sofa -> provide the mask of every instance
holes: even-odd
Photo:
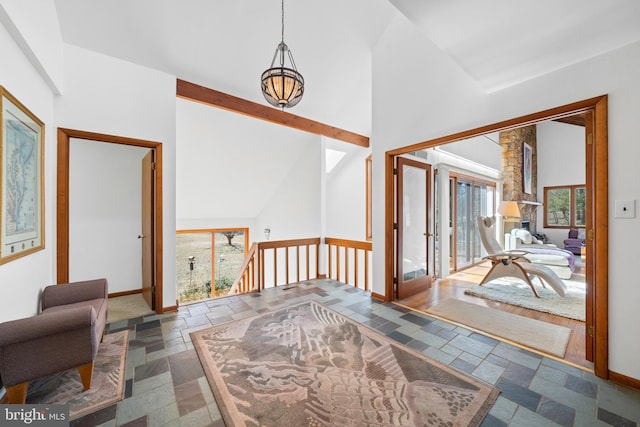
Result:
[[[78,368],[84,389],[90,389],[94,362],[106,325],[108,300],[108,284],[106,278],[49,286],[43,290],[41,297],[41,312],[35,316],[0,323],[0,376],[7,391],[9,403],[25,404],[29,381],[73,368]]]
[[[524,247],[539,247],[556,248],[557,246],[550,243],[546,243],[538,238],[528,230],[521,228],[515,228],[508,234],[509,242],[509,249],[516,249]]]
[[[575,255],[581,255],[581,251],[585,244],[585,233],[584,229],[570,229],[568,234],[568,238],[563,241],[564,247],[567,250],[571,252]]]

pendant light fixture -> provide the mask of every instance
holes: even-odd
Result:
[[[304,93],[304,77],[297,71],[291,51],[284,41],[284,0],[282,0],[282,25],[281,40],[276,49],[270,68],[263,72],[261,78],[261,86],[262,92],[266,100],[273,106],[283,108],[291,108],[299,103]],[[285,56],[289,59],[290,66],[285,68]],[[279,58],[279,65],[275,66],[276,58]]]

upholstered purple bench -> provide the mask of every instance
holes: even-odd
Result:
[[[8,321],[0,324],[0,375],[7,392],[9,403],[25,404],[29,381],[73,368],[78,368],[85,390],[90,388],[94,362],[106,325],[107,311],[108,287],[106,278],[45,287],[42,294],[42,310],[40,314],[32,317]]]

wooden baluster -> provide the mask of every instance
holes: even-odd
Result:
[[[348,247],[346,246],[344,246],[344,253],[345,263],[344,261],[345,269],[345,283],[348,284],[349,284],[349,264]]]
[[[274,287],[277,287],[277,248],[273,248],[273,259],[274,263],[273,267],[274,271]]]
[[[332,279],[333,278],[332,271],[332,263],[333,257],[332,246],[330,243],[328,246],[328,275],[327,273],[328,278]]]
[[[315,278],[318,278],[319,276],[319,243],[316,243],[315,246],[315,257],[316,271]]]
[[[285,284],[289,284],[289,246],[285,247]]]
[[[353,249],[354,253],[354,286],[357,287],[358,287],[358,252],[356,248]]]
[[[364,290],[367,291],[369,290],[369,256],[370,252],[365,250],[364,253]]]

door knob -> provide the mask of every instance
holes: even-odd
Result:
[[[144,235],[138,235],[137,238],[140,239],[144,238]]]

